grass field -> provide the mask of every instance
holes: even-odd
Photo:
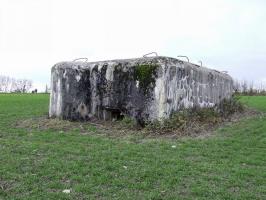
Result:
[[[49,96],[44,94],[36,95],[30,95],[2,94],[0,98],[0,199],[108,199],[253,199],[266,199],[266,117],[258,117],[242,121],[227,127],[221,128],[215,132],[213,136],[204,138],[185,138],[172,140],[160,138],[154,139],[137,138],[133,140],[122,138],[110,138],[99,135],[84,135],[75,130],[67,132],[43,130],[29,130],[15,127],[16,122],[20,120],[47,115]],[[262,111],[266,111],[266,97],[242,97],[242,101],[246,104]],[[70,193],[66,194],[61,191],[70,188]]]

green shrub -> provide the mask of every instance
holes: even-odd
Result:
[[[184,133],[189,131],[193,132],[208,128],[208,127],[212,127],[223,121],[227,121],[226,120],[235,113],[244,111],[244,107],[237,97],[234,97],[230,99],[224,100],[218,105],[214,107],[201,108],[197,107],[183,110],[178,112],[174,112],[169,118],[161,121],[155,120],[157,121],[148,122],[145,128],[146,130],[155,133],[160,133],[158,134],[173,132],[173,131],[178,132]]]
[[[123,127],[133,129],[131,128],[136,128],[137,126],[136,120],[127,116],[126,116],[120,121],[119,122]]]
[[[244,106],[240,101],[240,97],[238,96],[234,96],[230,99],[225,99],[217,106],[217,110],[220,115],[225,118],[228,117],[233,114],[237,112],[243,112],[244,110]]]

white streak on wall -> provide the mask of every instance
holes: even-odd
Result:
[[[61,86],[61,79],[58,79],[57,86],[57,95],[56,110],[56,115],[59,116],[60,116],[62,111],[61,109],[62,107],[61,108],[62,103],[62,99]]]
[[[136,87],[139,88],[139,81],[137,79],[136,83]]]
[[[81,77],[79,74],[77,75],[75,76],[77,77],[75,77],[78,83],[80,81]]]
[[[156,81],[155,94],[155,99],[158,106],[158,117],[156,118],[160,119],[164,117],[165,105],[165,92],[164,83],[163,76],[162,78],[158,78]]]
[[[108,66],[106,72],[106,79],[109,81],[113,81],[113,78],[114,66]]]

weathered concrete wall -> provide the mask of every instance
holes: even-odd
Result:
[[[105,120],[120,117],[120,115],[128,115],[135,118],[140,121],[167,118],[173,112],[185,108],[197,106],[202,107],[213,106],[225,98],[230,98],[233,92],[233,82],[231,77],[226,74],[172,58],[164,57],[150,57],[146,58],[107,61],[99,62],[62,62],[57,64],[52,68],[51,81],[51,85],[50,108],[49,113],[50,117],[57,117],[65,119],[78,120],[88,120],[92,118],[104,119]]]

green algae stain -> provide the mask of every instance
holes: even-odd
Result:
[[[150,88],[154,87],[156,79],[157,73],[156,74],[158,65],[151,64],[141,64],[136,66],[135,76],[135,80],[139,81],[139,87],[143,90],[145,94],[149,91]]]

